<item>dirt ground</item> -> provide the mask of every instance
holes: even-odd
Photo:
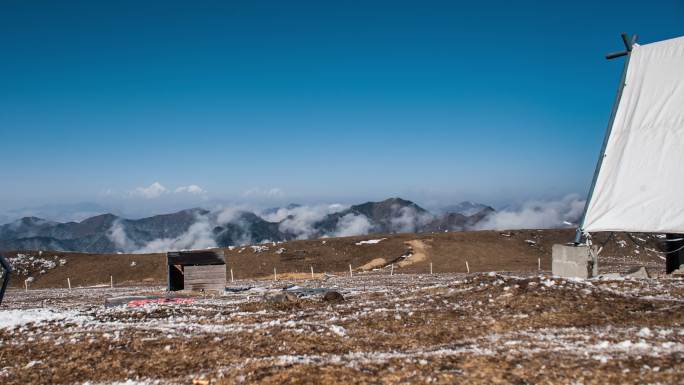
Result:
[[[399,234],[305,240],[228,248],[224,249],[228,270],[232,269],[235,279],[270,278],[275,267],[278,273],[293,276],[309,276],[312,267],[316,273],[340,274],[348,271],[350,264],[355,272],[377,269],[387,271],[393,268],[398,273],[428,273],[431,265],[435,273],[466,273],[466,261],[471,272],[506,271],[530,272],[537,271],[540,263],[542,271],[549,271],[551,266],[551,248],[554,243],[567,243],[573,239],[574,229],[551,230],[481,231],[420,234]],[[23,287],[27,277],[33,281],[27,283],[33,288],[66,288],[68,277],[73,287],[109,284],[111,276],[115,285],[164,284],[166,280],[165,256],[161,254],[89,254],[43,251],[15,251],[3,254],[15,258],[18,254],[23,256],[17,264],[21,265],[10,284],[14,287]],[[596,234],[594,242],[602,248],[599,267],[601,272],[623,272],[634,266],[646,266],[652,274],[664,273],[664,259],[654,250],[657,246],[653,238],[645,237],[632,240],[623,234]],[[369,240],[381,240],[374,243],[362,243]]]
[[[105,298],[147,294],[165,295],[159,286],[104,288],[11,290],[0,314],[0,383],[6,385],[23,384],[351,384],[455,383],[464,384],[684,384],[684,279],[565,280],[535,274],[390,274],[376,272],[314,280],[285,281],[241,280],[233,288],[250,289],[221,295],[193,295],[179,303],[158,303],[104,307]],[[346,298],[340,302],[324,302],[319,288],[338,291]]]

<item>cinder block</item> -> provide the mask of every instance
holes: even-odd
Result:
[[[596,258],[596,252],[586,245],[572,245],[554,244],[552,248],[552,274],[555,276],[571,278],[590,278],[598,275],[598,264]]]

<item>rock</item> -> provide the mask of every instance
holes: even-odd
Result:
[[[285,293],[281,293],[270,296],[266,296],[265,299],[268,302],[294,302],[298,301],[298,297],[295,294],[286,292]]]
[[[323,301],[328,302],[334,303],[344,301],[344,299],[343,295],[336,291],[329,291],[325,293],[323,297]]]
[[[618,280],[626,278],[651,278],[647,270],[643,265],[639,267],[634,267],[630,269],[624,273],[608,273],[602,274],[597,278],[605,280]]]
[[[640,266],[642,267],[636,267],[629,270],[623,275],[624,277],[639,278],[650,278],[650,276],[647,270],[644,266]]]
[[[599,276],[597,278],[604,280],[618,280],[623,278],[623,276],[619,273],[607,273]]]

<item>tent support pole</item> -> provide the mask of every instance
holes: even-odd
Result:
[[[605,134],[602,146],[597,163],[580,222],[576,232],[574,243],[579,244],[582,242],[585,217],[588,209],[605,155],[607,145],[612,129],[616,117],[617,111],[623,92],[633,44],[636,43],[637,35],[633,35],[630,41],[626,33],[622,33],[621,36],[625,47],[625,51],[605,55],[608,60],[619,57],[626,56],[618,89]]]
[[[11,267],[8,261],[1,255],[0,256],[0,266],[4,269],[3,280],[2,284],[0,287],[0,306],[2,303],[3,297],[10,280],[10,278],[12,271]]]

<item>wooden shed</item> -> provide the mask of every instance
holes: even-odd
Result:
[[[226,282],[226,272],[225,259],[223,251],[214,251],[205,250],[201,251],[189,251],[167,252],[168,288],[169,291],[185,290],[194,290],[198,291],[205,290],[224,291]]]

